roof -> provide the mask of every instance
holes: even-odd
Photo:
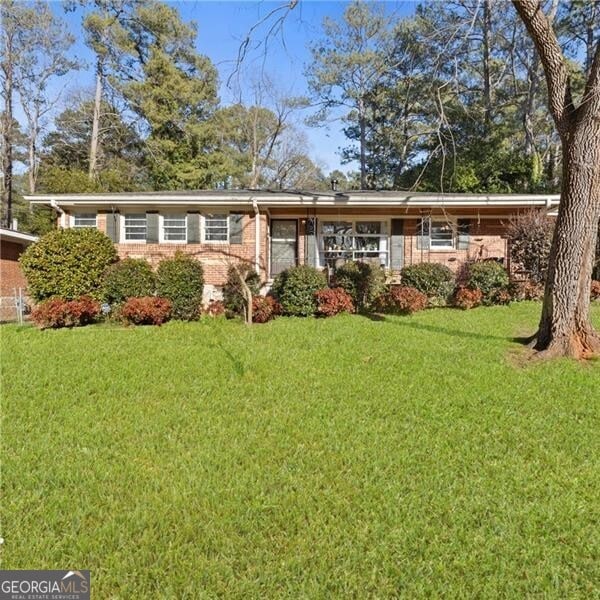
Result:
[[[543,206],[549,208],[558,205],[560,196],[555,194],[456,194],[392,191],[315,192],[298,190],[192,190],[188,191],[166,191],[76,194],[38,194],[24,197],[33,204],[43,204],[53,206],[77,206],[160,205],[169,204],[176,205],[239,206],[308,207],[333,206],[337,207],[416,206]]]
[[[10,229],[0,228],[0,239],[3,240],[19,243],[23,245],[28,245],[38,240],[38,236]]]

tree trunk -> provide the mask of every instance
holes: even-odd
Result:
[[[542,356],[569,356],[577,358],[586,358],[600,351],[600,336],[595,332],[590,319],[590,289],[600,215],[600,120],[588,119],[576,127],[571,139],[563,144],[563,178],[560,207],[551,250],[544,302],[539,328],[535,341],[535,349],[542,351]]]
[[[12,222],[12,184],[13,162],[12,156],[13,142],[12,136],[13,124],[13,70],[12,37],[7,40],[3,67],[4,73],[4,88],[5,102],[3,130],[3,143],[2,162],[3,180],[2,192],[3,224],[10,229]]]
[[[29,189],[30,194],[34,194],[36,189],[37,172],[36,165],[36,145],[34,135],[35,135],[32,131],[28,144],[28,151],[29,171],[28,175]]]
[[[359,117],[360,147],[360,181],[361,189],[363,190],[367,189],[366,170],[366,126],[363,101],[359,101]]]
[[[102,79],[102,67],[99,60],[97,64],[96,82],[94,107],[89,157],[89,171],[88,175],[90,180],[95,180],[97,177],[97,160],[98,154],[99,132],[101,105],[103,88]]]
[[[491,84],[490,53],[491,13],[491,0],[485,0],[483,6],[483,85],[484,107],[484,122],[486,129],[486,134],[488,133],[491,125],[492,113],[492,84]]]

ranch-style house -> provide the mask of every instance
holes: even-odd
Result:
[[[394,278],[403,266],[423,262],[444,263],[455,271],[468,260],[495,259],[508,266],[506,229],[513,216],[533,208],[553,214],[559,202],[559,196],[546,194],[450,194],[379,191],[319,192],[291,191],[209,190],[202,191],[144,192],[34,195],[26,197],[31,203],[51,206],[56,212],[59,225],[64,228],[96,227],[107,234],[115,243],[120,257],[145,258],[153,264],[179,250],[192,255],[203,263],[208,297],[214,297],[225,280],[228,266],[233,260],[253,264],[267,286],[275,275],[293,265],[306,264],[321,268],[332,268],[349,259],[377,263]]]

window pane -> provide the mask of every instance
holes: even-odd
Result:
[[[96,215],[92,213],[86,214],[80,214],[74,216],[74,227],[79,228],[94,228],[97,226],[96,219]]]
[[[171,214],[163,216],[163,232],[165,241],[186,241],[187,237],[186,215]]]
[[[145,214],[129,214],[125,215],[125,240],[130,241],[134,240],[138,241],[146,239],[146,215]]]
[[[224,214],[209,214],[204,217],[205,235],[205,241],[228,241],[228,216]]]
[[[348,222],[322,222],[322,229],[325,251],[340,252],[352,249],[353,245],[352,231],[352,223]]]
[[[432,222],[430,231],[431,241],[431,247],[454,247],[454,234],[452,225],[446,222]]]
[[[381,228],[381,222],[356,222],[356,234],[378,234],[382,233]]]

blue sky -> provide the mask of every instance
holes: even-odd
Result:
[[[325,16],[340,20],[348,2],[336,1],[300,0],[299,4],[286,18],[281,35],[271,40],[265,55],[262,47],[254,48],[249,51],[240,80],[241,89],[244,94],[250,78],[265,72],[282,92],[295,95],[304,95],[308,93],[304,72],[305,66],[310,60],[309,43],[321,37],[321,23]],[[188,0],[181,2],[168,2],[180,12],[185,21],[194,20],[198,26],[197,49],[211,59],[219,71],[221,83],[220,95],[223,105],[235,101],[236,93],[227,87],[226,82],[234,66],[241,40],[246,36],[252,26],[271,11],[283,3],[257,0],[231,1]],[[311,156],[322,164],[326,172],[338,168],[345,170],[353,169],[352,165],[340,166],[339,148],[346,144],[339,121],[335,121],[326,126],[317,128],[303,127],[309,139]],[[81,31],[82,11],[64,14],[61,2],[55,1],[52,6],[56,12],[66,19],[72,32],[78,40],[72,51],[87,65],[80,71],[69,77],[68,88],[91,88],[93,84],[93,55],[85,45]],[[402,15],[411,14],[415,3],[395,1],[384,2],[387,12]],[[266,30],[262,29],[256,32],[255,41],[261,42]]]

